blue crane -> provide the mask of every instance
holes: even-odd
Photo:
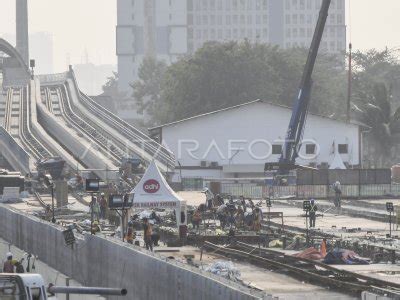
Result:
[[[282,154],[278,162],[268,163],[265,164],[265,171],[278,171],[278,175],[287,175],[290,170],[298,168],[296,161],[300,149],[309,106],[312,83],[312,75],[314,68],[316,59],[323,34],[328,14],[328,12],[331,0],[323,0],[318,19],[309,51],[307,60],[305,65],[296,100],[295,101],[284,144]]]

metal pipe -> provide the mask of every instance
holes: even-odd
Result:
[[[80,287],[58,286],[52,286],[48,288],[48,292],[54,294],[60,293],[63,294],[75,294],[96,295],[116,295],[123,296],[127,295],[127,289],[112,288],[90,287]]]

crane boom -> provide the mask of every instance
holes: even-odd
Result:
[[[287,174],[291,169],[295,169],[296,167],[295,163],[301,146],[301,141],[303,134],[308,111],[312,84],[312,75],[319,48],[323,34],[328,14],[328,12],[331,0],[323,0],[319,14],[319,16],[311,43],[299,88],[298,94],[294,104],[286,136],[282,154],[278,163],[265,163],[265,170],[277,170],[280,175]]]

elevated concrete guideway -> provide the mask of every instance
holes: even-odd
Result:
[[[124,157],[135,155],[142,158],[145,162],[149,163],[154,159],[162,171],[166,172],[172,170],[175,165],[175,157],[170,151],[150,138],[146,135],[117,117],[95,102],[87,96],[79,91],[73,71],[65,73],[64,78],[62,74],[41,76],[42,94],[46,94],[58,95],[50,105],[56,104],[57,109],[54,113],[48,105],[48,111],[57,117],[62,117],[71,125],[73,122],[75,128],[81,131],[86,138],[96,143],[100,152],[106,155],[113,163],[118,165]],[[45,88],[46,92],[42,90]]]

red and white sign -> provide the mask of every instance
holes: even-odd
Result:
[[[153,179],[148,179],[150,180],[145,181],[143,185],[143,190],[147,193],[156,193],[160,188],[160,184],[157,180]]]
[[[134,194],[133,207],[147,208],[174,207],[180,207],[180,203],[185,201],[176,194],[168,184],[165,179],[156,165],[154,161],[152,161],[149,166],[145,173],[139,182],[136,186],[131,192],[131,194]]]

